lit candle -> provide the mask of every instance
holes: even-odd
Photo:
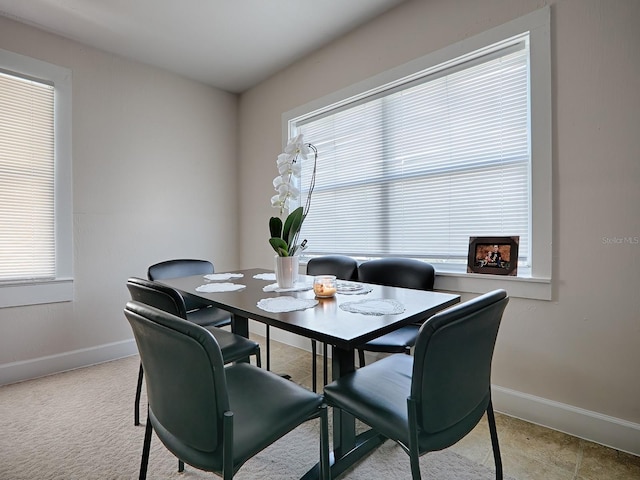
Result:
[[[318,297],[331,297],[335,295],[337,289],[336,278],[335,276],[327,275],[322,276],[318,276],[314,277],[314,284],[313,286],[315,295]]]

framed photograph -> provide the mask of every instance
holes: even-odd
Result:
[[[511,236],[509,237],[470,237],[467,270],[468,273],[480,273],[485,274],[517,276],[518,251],[519,245],[519,236]]]

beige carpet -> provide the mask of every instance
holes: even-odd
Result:
[[[132,479],[137,478],[145,426],[133,426],[133,403],[138,365],[137,356],[0,388],[0,480],[84,479]],[[235,477],[239,480],[268,479],[280,480],[300,478],[318,459],[318,423],[309,422],[294,431],[245,464]],[[408,456],[393,442],[388,442],[341,477],[348,480],[410,479]],[[493,472],[452,452],[445,451],[425,455],[420,459],[423,479],[479,480],[496,478]],[[177,460],[153,437],[148,479],[210,479],[219,477],[187,467],[183,474],[177,472]]]

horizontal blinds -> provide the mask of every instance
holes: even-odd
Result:
[[[325,112],[315,120],[307,118],[295,129],[318,148],[317,178],[310,211],[302,229],[302,238],[307,238],[309,254],[338,253],[366,256],[400,255],[466,263],[470,236],[520,235],[520,261],[527,264],[530,225],[529,200],[530,178],[528,52],[525,42],[520,42],[520,49],[510,49],[483,62],[469,62],[467,68],[456,68],[420,83],[413,82],[405,89],[394,88],[388,95],[380,95],[349,108],[342,107],[333,114]],[[308,188],[312,162],[303,163],[302,188]]]
[[[54,175],[54,88],[49,85],[0,72],[0,281],[55,277]]]

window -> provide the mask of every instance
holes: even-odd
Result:
[[[70,71],[0,49],[0,303],[2,307],[70,300],[72,296],[71,225],[70,90]]]
[[[550,280],[550,255],[540,251],[540,239],[550,238],[550,209],[546,213],[548,221],[538,219],[536,209],[550,206],[550,198],[540,186],[540,176],[550,165],[549,124],[540,124],[542,111],[531,108],[544,92],[549,92],[548,73],[540,54],[545,35],[535,29],[546,24],[548,46],[548,8],[420,60],[423,68],[410,67],[402,72],[387,72],[387,81],[368,89],[352,92],[335,102],[286,115],[288,137],[300,133],[319,150],[317,178],[310,212],[303,226],[302,236],[308,240],[308,255],[338,253],[359,257],[404,256],[425,259],[434,264],[439,274],[465,275],[470,236],[520,236],[519,272],[536,281]],[[301,192],[307,190],[312,165],[303,165]],[[545,183],[550,186],[550,168]],[[522,30],[527,22],[534,25]]]

